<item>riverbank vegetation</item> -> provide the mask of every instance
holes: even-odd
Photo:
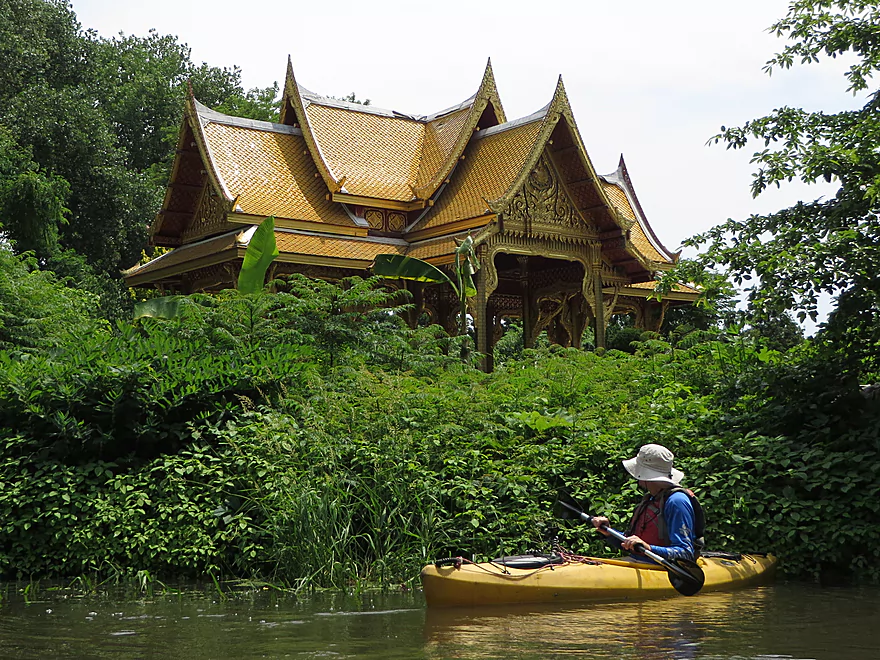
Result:
[[[877,535],[878,405],[807,342],[785,354],[767,349],[760,338],[696,331],[677,344],[643,335],[631,354],[613,350],[603,354],[553,347],[508,352],[493,375],[461,363],[449,338],[435,326],[413,330],[385,309],[395,301],[372,280],[352,280],[342,287],[295,277],[279,293],[185,298],[180,318],[91,327],[89,332],[0,353],[0,400],[2,549],[0,569],[4,577],[151,574],[159,579],[253,577],[288,585],[344,586],[356,581],[411,582],[421,564],[445,555],[490,556],[545,547],[553,528],[561,525],[549,513],[557,489],[566,488],[597,512],[621,522],[639,495],[619,464],[646,441],[671,446],[709,513],[710,549],[777,552],[788,575],[807,577],[834,573],[877,579]],[[601,552],[594,532],[563,526],[559,536],[571,550]],[[66,287],[46,280],[46,288],[63,292]]]
[[[117,274],[139,258],[166,179],[187,79],[210,106],[260,119],[273,118],[276,87],[244,92],[238,71],[192,64],[185,44],[159,35],[105,39],[81,31],[68,5],[52,0],[18,0],[0,7],[0,42],[6,63],[0,78],[0,270],[0,577],[205,579],[253,578],[291,587],[413,583],[421,564],[444,555],[487,557],[545,547],[555,532],[572,552],[603,552],[595,533],[552,519],[551,504],[560,487],[621,526],[639,495],[619,464],[647,441],[669,445],[707,510],[709,550],[775,551],[787,576],[880,581],[880,405],[872,387],[878,372],[876,92],[862,111],[837,115],[782,114],[720,133],[719,140],[740,148],[753,136],[792,148],[764,154],[758,188],[793,175],[842,181],[838,197],[740,223],[732,222],[693,240],[707,251],[662,282],[658,295],[676,278],[699,282],[716,306],[670,312],[661,334],[643,334],[621,319],[608,330],[608,352],[546,346],[524,351],[515,321],[496,348],[494,374],[479,372],[475,356],[436,327],[409,328],[398,314],[409,301],[368,278],[334,284],[294,277],[274,283],[275,293],[183,297],[175,319],[131,318],[132,298]],[[822,26],[833,26],[830,54],[853,50],[859,58],[852,89],[861,90],[878,66],[875,2],[804,2],[777,29],[805,43],[776,64],[823,51]],[[839,296],[828,325],[806,341],[787,311],[813,312],[819,293]],[[747,311],[735,312],[726,276],[754,283]],[[841,11],[816,17],[814,7]]]

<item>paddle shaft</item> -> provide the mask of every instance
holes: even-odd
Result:
[[[646,546],[638,543],[635,547],[642,553],[656,563],[687,580],[693,580],[693,576],[679,567],[653,552]],[[620,532],[611,528],[607,525],[602,525],[601,528],[614,538],[621,542],[625,541],[627,537]],[[565,506],[578,514],[581,520],[588,523],[592,523],[593,517],[581,511],[578,511],[564,502],[560,502]]]

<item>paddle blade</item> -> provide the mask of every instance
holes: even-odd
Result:
[[[703,587],[705,580],[705,574],[698,564],[692,561],[680,559],[670,562],[682,572],[669,570],[668,575],[671,585],[681,594],[687,596],[692,596],[698,593]]]

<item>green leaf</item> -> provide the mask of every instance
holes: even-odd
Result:
[[[457,288],[445,273],[428,262],[412,257],[395,254],[379,254],[375,259],[372,268],[374,274],[387,279],[401,279],[432,283],[442,283],[451,285],[456,291]]]
[[[266,273],[270,265],[279,254],[274,233],[274,216],[269,216],[259,225],[249,241],[239,276],[237,289],[242,293],[251,294],[261,291],[264,285]]]
[[[134,305],[133,318],[136,319],[146,317],[154,318],[171,319],[176,317],[179,312],[179,296],[164,296],[166,297],[154,298],[139,302]]]

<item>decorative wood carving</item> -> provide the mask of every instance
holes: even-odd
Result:
[[[384,225],[385,221],[384,214],[381,210],[375,209],[370,209],[365,211],[364,217],[371,229],[381,230],[384,229]]]
[[[586,222],[569,198],[559,181],[559,177],[546,155],[542,154],[531,173],[527,176],[520,190],[514,195],[504,213],[504,222],[513,228],[524,228],[526,235],[556,237],[562,232],[576,236],[596,235],[597,230]]]
[[[407,217],[405,214],[398,212],[389,212],[387,220],[387,230],[393,232],[402,232],[406,225]]]
[[[619,294],[619,290],[616,289],[613,295],[610,299],[607,295],[603,297],[603,312],[606,325],[609,323],[616,307]]]
[[[402,232],[406,226],[407,222],[407,214],[397,211],[390,211],[385,209],[367,208],[362,211],[364,217],[371,230],[393,232]]]
[[[210,185],[205,185],[202,189],[193,220],[187,229],[181,235],[183,242],[187,242],[222,231],[230,226],[226,220],[228,209],[228,202],[214,193]]]

